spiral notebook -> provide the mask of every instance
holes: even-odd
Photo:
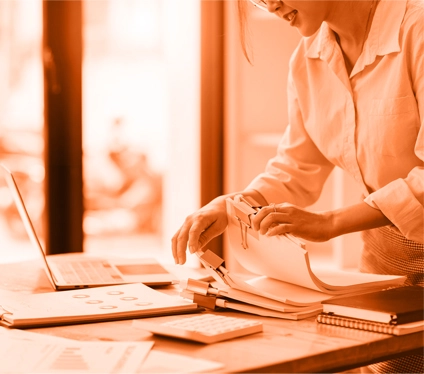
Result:
[[[424,330],[424,288],[419,286],[405,286],[392,288],[345,297],[340,297],[329,300],[323,301],[323,312],[317,316],[317,321],[324,324],[396,335],[401,335]]]
[[[345,317],[335,315],[331,315],[324,313],[320,313],[317,317],[317,322],[324,324],[354,329],[387,334],[398,335],[403,335],[421,331],[424,331],[424,320],[408,323],[400,325],[391,325],[393,324],[375,322]]]

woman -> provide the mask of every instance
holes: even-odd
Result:
[[[297,29],[303,37],[291,58],[288,84],[289,124],[279,145],[276,156],[268,162],[265,172],[256,177],[244,191],[238,192],[252,197],[263,207],[253,220],[253,228],[267,235],[292,234],[310,241],[324,241],[350,232],[361,231],[364,244],[360,267],[360,271],[386,274],[407,275],[407,284],[424,285],[424,120],[424,4],[421,0],[291,1],[251,0]],[[172,240],[173,255],[176,263],[183,264],[186,259],[186,247],[192,253],[203,247],[214,237],[221,234],[227,225],[224,199],[235,193],[217,198],[187,218]],[[325,181],[335,165],[351,175],[362,188],[363,200],[352,206],[317,213],[304,209],[318,199]],[[372,370],[387,372],[423,372],[423,355],[418,355],[373,365]],[[242,30],[246,21],[246,1],[239,0],[240,17]]]

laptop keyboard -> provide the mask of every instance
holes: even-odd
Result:
[[[100,261],[91,261],[75,262],[56,262],[56,265],[64,279],[68,283],[82,284],[97,283],[99,284],[117,282],[124,280],[122,278],[108,262]]]

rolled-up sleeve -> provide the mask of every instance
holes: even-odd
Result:
[[[406,238],[420,243],[424,243],[424,166],[413,168],[405,179],[400,178],[389,183],[366,197],[364,201],[371,206],[380,210]],[[422,121],[416,144],[415,151],[416,156],[424,163],[424,121]],[[424,106],[420,105],[421,112],[424,112]]]
[[[406,180],[399,179],[392,182],[383,188],[369,195],[365,200],[369,205],[379,209],[396,227],[407,239],[420,243],[424,243],[424,215],[423,202],[418,200],[412,191]]]
[[[365,198],[365,202],[372,206],[381,210],[383,214],[387,217],[406,238],[420,243],[424,243],[424,52],[424,35],[423,8],[422,6],[408,17],[413,18],[418,17],[422,21],[413,23],[414,28],[409,29],[405,44],[405,48],[409,53],[405,59],[408,63],[410,75],[410,80],[405,79],[406,84],[411,84],[417,105],[419,116],[419,128],[414,149],[414,154],[418,161],[421,165],[413,167],[405,178],[400,178],[392,181],[369,195]],[[399,138],[403,137],[407,134],[402,133],[402,124],[399,124],[399,130],[398,134]]]

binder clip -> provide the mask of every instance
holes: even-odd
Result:
[[[229,273],[225,267],[225,261],[220,257],[208,249],[204,252],[200,250],[196,252],[196,254],[201,262],[213,277],[216,281],[222,281],[228,285],[226,278],[226,274]]]
[[[238,221],[240,226],[241,238],[241,244],[244,249],[248,249],[248,245],[247,240],[248,229],[252,229],[251,221],[251,217],[255,215],[262,207],[252,198],[239,195],[234,196],[234,203],[233,207],[235,212],[235,217]]]
[[[192,301],[200,306],[210,309],[215,309],[217,297],[212,290],[216,289],[211,288],[208,282],[188,278],[187,284],[185,288],[180,295],[184,298],[191,299]]]
[[[7,310],[1,305],[0,306],[0,319],[2,319],[5,314],[13,314],[13,313]]]

